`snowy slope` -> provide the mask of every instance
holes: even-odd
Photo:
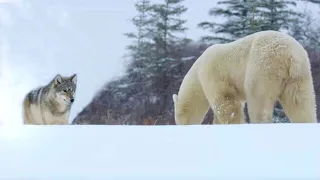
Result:
[[[155,180],[159,179],[190,180],[212,179],[217,180],[241,180],[296,179],[313,180],[320,179],[320,124],[272,124],[268,125],[178,126],[84,126],[0,126],[0,179],[20,178],[27,179],[91,179],[124,179]]]

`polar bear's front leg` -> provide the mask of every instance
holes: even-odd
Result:
[[[208,83],[204,89],[205,94],[207,98],[214,113],[214,118],[215,124],[243,124],[244,122],[243,108],[241,103],[242,102],[238,100],[236,92],[234,88],[223,82],[219,83]]]
[[[218,96],[222,96],[219,98],[215,98],[213,101],[211,106],[214,112],[215,118],[215,124],[243,124],[244,122],[242,107],[241,102],[236,100],[227,94],[221,93],[216,95]]]

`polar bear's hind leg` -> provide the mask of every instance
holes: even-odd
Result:
[[[308,77],[306,77],[294,80],[293,82],[288,84],[283,92],[280,97],[280,103],[282,106],[287,116],[292,123],[316,123],[317,121],[316,108],[315,97],[312,83],[312,79],[311,75]]]
[[[248,108],[248,112],[250,119],[250,123],[254,124],[255,123],[272,123],[272,116],[274,108],[274,105],[280,93],[280,84],[281,83],[276,80],[274,80],[266,78],[255,78],[255,81],[245,82],[246,98]]]

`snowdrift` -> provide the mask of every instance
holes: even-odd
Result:
[[[305,179],[320,179],[320,124],[278,124],[256,125],[248,124],[244,125],[178,126],[91,126],[87,125],[71,126],[0,126],[0,179],[79,179],[89,179],[158,180],[172,179],[177,180],[200,180],[204,179],[225,180],[232,180]]]

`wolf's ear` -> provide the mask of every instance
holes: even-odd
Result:
[[[77,84],[77,74],[73,74],[70,78],[71,81],[75,84]]]
[[[178,102],[178,98],[177,94],[173,94],[173,96],[172,96],[174,104],[176,104]]]
[[[54,85],[57,85],[62,83],[62,76],[59,74],[55,76],[57,77],[54,78]]]

